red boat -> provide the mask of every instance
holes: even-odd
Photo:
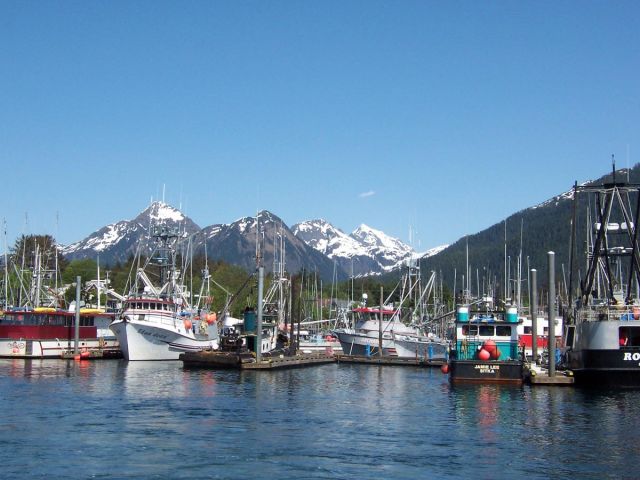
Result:
[[[5,311],[0,317],[0,357],[39,358],[63,358],[73,355],[75,347],[75,312],[51,308],[34,308],[32,309],[20,309]],[[95,309],[81,309],[80,314],[79,339],[79,347],[82,357],[118,358],[121,354],[118,343],[108,327],[115,315]]]

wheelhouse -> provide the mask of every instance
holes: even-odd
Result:
[[[466,307],[461,307],[456,318],[456,344],[457,358],[461,360],[474,360],[478,358],[478,352],[488,344],[495,344],[495,354],[490,358],[494,360],[517,360],[519,357],[518,324],[517,314],[509,310],[506,314],[499,312],[470,313]]]

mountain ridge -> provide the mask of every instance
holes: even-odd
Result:
[[[161,223],[177,228],[193,253],[201,253],[206,250],[208,258],[228,262],[242,267],[248,271],[256,268],[256,243],[259,238],[263,266],[269,271],[280,261],[278,257],[280,248],[285,252],[285,263],[287,271],[295,273],[303,269],[318,272],[321,278],[330,279],[334,278],[345,279],[351,275],[351,264],[355,265],[358,276],[383,273],[410,256],[417,255],[410,247],[378,230],[362,225],[356,230],[368,245],[357,238],[345,234],[325,221],[325,225],[332,231],[323,238],[315,241],[309,236],[305,237],[298,223],[291,229],[276,215],[264,209],[255,216],[245,216],[227,224],[212,224],[202,228],[177,209],[163,202],[155,201],[131,220],[123,220],[104,226],[83,239],[63,247],[62,252],[68,260],[99,257],[106,264],[124,261],[149,247],[149,229],[152,224]],[[329,242],[331,252],[341,252],[349,258],[349,270],[345,269],[346,262],[327,254]]]

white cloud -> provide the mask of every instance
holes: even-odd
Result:
[[[373,196],[376,192],[371,190],[369,191],[358,194],[359,198],[365,198]]]

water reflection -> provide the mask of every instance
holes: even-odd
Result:
[[[273,372],[184,370],[179,362],[128,362],[115,360],[90,362],[22,360],[0,360],[0,435],[3,476],[25,476],[24,465],[30,465],[29,477],[56,478],[75,472],[75,477],[124,478],[245,478],[259,474],[267,478],[490,478],[511,475],[545,478],[628,477],[640,459],[640,392],[595,392],[569,388],[537,388],[490,385],[451,385],[438,369],[336,365]]]

